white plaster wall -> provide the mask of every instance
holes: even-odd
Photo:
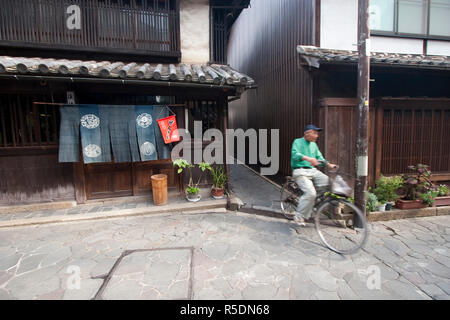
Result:
[[[209,0],[180,0],[180,26],[182,62],[187,64],[194,63],[204,63],[210,61],[210,36],[209,13]]]
[[[356,44],[357,42],[357,23],[358,19],[357,0],[321,0],[321,7],[320,30],[320,47],[330,49],[357,50]]]
[[[427,46],[427,54],[432,55],[443,55],[450,56],[450,42],[448,41],[433,41],[429,40]]]
[[[419,39],[395,38],[391,37],[387,37],[371,36],[371,40],[372,52],[385,52],[389,53],[412,54],[423,54],[423,40]]]

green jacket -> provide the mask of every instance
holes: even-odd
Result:
[[[314,158],[323,161],[327,162],[322,155],[316,143],[307,141],[303,138],[299,138],[294,141],[292,146],[291,153],[291,166],[292,170],[302,167],[314,168],[307,160],[302,160],[303,156]]]

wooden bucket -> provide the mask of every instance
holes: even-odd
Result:
[[[154,204],[157,206],[161,206],[167,204],[168,199],[168,195],[167,180],[168,179],[167,175],[163,174],[157,174],[159,175],[155,175],[151,176],[152,187],[153,197]]]

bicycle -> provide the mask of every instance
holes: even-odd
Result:
[[[322,242],[331,250],[340,254],[352,254],[356,252],[365,245],[368,235],[368,231],[366,219],[363,213],[347,198],[351,195],[352,190],[345,182],[336,169],[336,172],[329,172],[331,191],[324,192],[316,197],[316,200],[311,218],[314,220],[315,228]],[[292,177],[288,176],[281,190],[281,209],[285,217],[291,221],[294,217],[299,200],[303,193]],[[359,220],[358,226],[355,225],[355,218]]]

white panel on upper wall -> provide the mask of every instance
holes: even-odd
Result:
[[[209,61],[210,55],[210,40],[209,17],[209,0],[180,0],[180,29],[181,43],[182,63],[203,63]]]
[[[398,53],[405,54],[423,54],[423,40],[419,39],[400,38],[386,37],[375,36],[371,36],[371,51],[374,52]]]
[[[439,41],[429,40],[427,44],[427,54],[430,55],[441,55],[450,56],[450,42],[448,41]]]
[[[357,50],[357,36],[358,14],[358,0],[321,0],[321,7],[320,30],[320,48],[349,50]]]

